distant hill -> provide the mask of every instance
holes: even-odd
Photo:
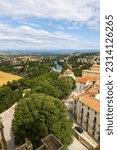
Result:
[[[72,53],[70,54],[75,53],[84,53],[95,52],[99,52],[99,50],[95,49],[91,49],[77,50],[68,50],[65,49],[61,50],[0,50],[0,53],[7,53],[22,54],[29,54],[44,55],[59,54],[69,54]]]

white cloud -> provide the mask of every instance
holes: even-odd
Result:
[[[71,36],[70,34],[62,32],[50,32],[43,30],[35,29],[28,26],[21,26],[13,28],[9,26],[4,24],[0,24],[0,48],[7,49],[11,48],[16,49],[20,49],[24,48],[31,49],[79,49],[87,47],[87,48],[92,46],[92,48],[97,48],[99,42],[95,41],[90,42],[85,42],[81,41],[79,37],[75,36]]]
[[[82,38],[82,40],[80,39],[80,35],[73,35],[69,33],[65,33],[65,29],[71,30],[78,29],[83,25],[88,25],[89,29],[93,29],[95,30],[99,29],[99,0],[0,0],[0,17],[6,17],[11,18],[12,22],[13,23],[13,21],[15,25],[13,27],[13,24],[11,26],[6,24],[4,20],[3,21],[1,20],[0,29],[0,48],[3,49],[11,48],[16,49],[20,49],[24,48],[31,49],[76,49],[91,48],[95,48],[99,47],[99,41],[91,41],[90,43],[88,39],[86,42],[86,37]],[[58,24],[53,22],[48,22],[48,24],[50,23],[51,28],[55,28],[59,32],[52,32],[48,31],[41,26],[44,24],[39,24],[40,22],[37,23],[32,20],[33,17],[38,19],[42,18],[49,19],[54,19],[58,21],[62,21],[65,23],[61,24],[62,23]],[[17,21],[19,24],[18,26],[16,23]]]
[[[17,19],[24,18],[29,16],[41,18],[51,18],[61,20],[73,21],[86,23],[92,18],[99,18],[99,0],[18,0],[0,0],[0,16],[9,16],[13,18],[11,19]],[[98,22],[96,21],[95,25],[99,26],[99,20]],[[95,21],[95,20],[96,19],[92,20]]]

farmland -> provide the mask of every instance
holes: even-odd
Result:
[[[8,73],[0,71],[0,86],[4,85],[2,84],[7,84],[8,81],[12,82],[14,80],[18,80],[22,78],[23,77],[18,76]]]

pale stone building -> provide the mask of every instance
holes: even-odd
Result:
[[[95,64],[93,65],[92,66],[91,70],[95,71],[99,71],[100,73],[100,65]]]
[[[100,76],[100,65],[98,65],[94,64],[91,68],[90,70],[83,70],[82,75],[82,77],[95,77],[99,78]]]
[[[73,113],[76,117],[76,120],[78,124],[79,125],[85,130],[94,138],[98,141],[100,141],[100,101],[95,99],[95,97],[90,96],[92,95],[86,94],[82,94],[78,96],[74,96],[73,99],[74,97],[73,106]]]
[[[100,75],[99,71],[87,70],[83,70],[82,75],[84,77],[100,77]]]

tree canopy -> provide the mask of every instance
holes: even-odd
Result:
[[[21,144],[24,143],[24,139],[27,137],[33,144],[35,148],[39,146],[42,138],[43,138],[51,133],[55,135],[64,145],[66,148],[72,141],[72,136],[73,132],[72,128],[72,124],[71,120],[67,117],[66,113],[67,113],[64,103],[58,99],[51,96],[48,96],[44,94],[32,94],[30,96],[20,100],[17,105],[12,125],[13,132],[15,136],[15,140],[17,144]]]
[[[7,85],[0,87],[0,112],[2,112],[9,108],[10,107],[16,102],[20,100],[22,97],[23,91],[27,89],[30,89],[30,93],[43,93],[57,98],[62,99],[69,95],[75,87],[75,82],[72,78],[68,77],[63,78],[59,78],[59,73],[54,73],[55,72],[51,73],[46,73],[42,75],[40,75],[36,77],[28,78],[24,78],[17,81],[13,81],[12,83],[8,82]]]

